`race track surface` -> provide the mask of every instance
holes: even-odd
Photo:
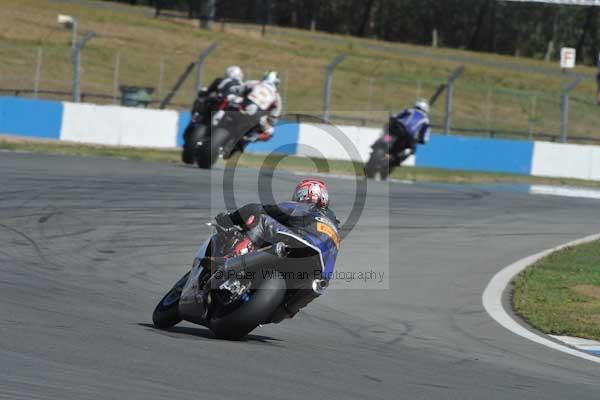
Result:
[[[0,398],[31,399],[307,399],[400,399],[597,399],[600,392],[600,371],[596,365],[531,343],[503,329],[485,313],[480,294],[495,272],[526,255],[593,233],[600,232],[600,202],[437,185],[368,184],[368,209],[352,234],[343,243],[337,268],[353,268],[361,256],[377,266],[390,262],[389,290],[332,290],[291,321],[259,328],[246,341],[234,342],[215,340],[205,328],[183,323],[168,332],[151,327],[151,313],[158,300],[186,270],[199,244],[211,232],[203,223],[224,207],[219,199],[222,170],[209,173],[184,166],[105,159],[0,152]],[[341,220],[345,218],[353,201],[351,180],[329,179],[331,196]],[[238,171],[235,185],[239,204],[257,200],[255,170]],[[273,179],[277,199],[287,197],[298,178],[283,172]],[[381,251],[392,243],[390,259]]]

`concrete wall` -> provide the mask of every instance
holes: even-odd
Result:
[[[4,134],[98,144],[153,147],[181,147],[183,132],[190,119],[189,113],[166,110],[154,110],[27,99],[10,97],[0,97],[0,133]],[[406,165],[410,166],[519,174],[600,180],[600,146],[593,146],[491,139],[472,137],[434,135],[427,146],[419,146],[416,156],[408,160]],[[349,126],[331,126],[320,124],[299,124],[282,121],[277,127],[275,137],[269,142],[252,144],[246,148],[248,152],[265,153],[275,152],[294,155],[366,162],[371,150],[370,146],[381,134],[381,129]]]
[[[0,97],[0,133],[29,137],[43,138],[48,139],[59,139],[60,137],[63,113],[63,104],[60,102],[41,100],[37,100],[9,97]]]
[[[100,144],[130,146],[155,147],[175,147],[177,143],[175,134],[178,130],[179,114],[174,111],[158,110],[87,104],[64,103],[64,111],[60,139],[69,141]]]

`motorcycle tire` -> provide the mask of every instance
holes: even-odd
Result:
[[[179,298],[181,294],[181,291],[187,282],[190,273],[186,273],[160,301],[155,308],[152,317],[154,326],[160,329],[166,329],[171,327],[182,321],[179,315]]]
[[[184,143],[181,158],[183,163],[188,164],[193,164],[195,160],[196,149],[197,147],[197,142],[204,136],[206,129],[205,125],[201,125],[195,128],[190,126],[189,128],[190,132],[186,132],[184,136]]]
[[[385,180],[389,175],[390,171],[390,167],[388,158],[387,158],[385,150],[381,148],[374,149],[368,162],[365,168],[365,173],[368,178],[376,178],[378,172],[381,180]]]
[[[375,177],[377,171],[374,158],[374,153],[372,153],[369,159],[364,168],[364,172],[366,177],[370,179],[376,178]]]
[[[198,167],[202,169],[210,169],[216,162],[219,156],[221,148],[226,144],[229,137],[229,132],[226,130],[221,128],[217,128],[211,138],[206,140],[201,146],[197,148],[196,155],[196,162]]]
[[[239,340],[245,336],[261,324],[269,323],[274,313],[284,300],[286,291],[286,283],[284,278],[278,274],[272,273],[258,284],[257,289],[253,291],[248,302],[244,303],[239,307],[229,314],[211,319],[208,326],[215,336],[220,339],[231,340]]]

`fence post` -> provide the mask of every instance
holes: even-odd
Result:
[[[464,72],[465,66],[460,66],[449,76],[446,85],[446,101],[445,110],[444,133],[446,135],[448,135],[450,131],[451,125],[452,103],[454,86],[454,81],[460,77]]]
[[[490,135],[491,137],[491,127],[492,105],[492,98],[493,94],[491,85],[490,87],[489,85],[486,97],[486,110],[485,114],[486,118],[486,129]]]
[[[34,98],[38,98],[39,87],[40,83],[41,67],[42,61],[43,51],[42,47],[38,47],[36,67],[34,79]]]
[[[117,93],[119,84],[120,74],[120,52],[118,52],[115,59],[115,63],[113,81],[113,104],[117,104]]]
[[[78,43],[77,42],[73,48],[72,61],[73,67],[72,98],[73,102],[80,102],[80,66],[81,52],[89,40],[91,40],[96,34],[90,31],[85,34]]]
[[[374,78],[370,77],[368,81],[369,83],[368,96],[367,109],[368,113],[370,113],[372,109],[372,103],[371,105],[373,90]]]
[[[157,97],[160,98],[162,97],[163,88],[164,72],[165,67],[164,62],[164,57],[161,57],[161,59],[159,69],[159,78],[157,92],[158,93]]]
[[[339,54],[326,66],[325,71],[324,87],[323,98],[323,120],[328,123],[329,119],[329,109],[330,97],[332,78],[333,72],[337,65],[338,65],[346,58],[346,54]]]
[[[528,138],[530,141],[533,140],[534,131],[534,127],[536,115],[537,97],[538,96],[534,95],[531,98],[530,114],[529,125],[529,133]]]
[[[569,93],[581,82],[583,78],[581,76],[577,76],[570,84],[564,85],[561,95],[561,120],[560,141],[563,143],[567,143],[568,129],[569,97]]]
[[[200,53],[197,61],[196,62],[195,90],[194,97],[194,101],[201,88],[201,77],[202,67],[205,60],[217,47],[219,43],[214,42],[205,49]]]

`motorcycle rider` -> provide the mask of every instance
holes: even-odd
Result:
[[[217,95],[218,97],[225,98],[233,94],[237,95],[241,94],[243,87],[243,81],[244,75],[242,69],[236,65],[232,65],[226,68],[224,77],[218,77],[206,88],[199,91],[198,98],[204,98],[213,94]]]
[[[197,118],[198,114],[207,111],[212,105],[216,105],[224,98],[230,99],[234,96],[239,96],[243,91],[243,79],[244,75],[242,69],[236,65],[232,65],[226,68],[224,77],[216,77],[208,87],[203,88],[199,91],[192,107],[192,119]]]
[[[291,202],[286,202],[274,205],[248,204],[231,213],[222,213],[216,216],[215,220],[221,226],[227,228],[235,225],[244,229],[252,242],[259,247],[275,243],[281,239],[281,233],[309,233],[316,236],[327,235],[333,242],[335,247],[329,257],[336,257],[340,241],[338,234],[339,222],[334,213],[329,207],[329,198],[327,186],[322,180],[312,179],[306,179],[299,182],[294,191]],[[286,303],[283,314],[274,317],[274,322],[279,322],[284,319],[293,317],[300,309],[304,307],[317,297],[312,290],[304,291],[300,290],[294,299]],[[328,281],[330,277],[324,275],[322,279]]]
[[[393,166],[398,166],[410,156],[416,153],[417,144],[426,144],[430,136],[430,123],[428,115],[430,110],[429,102],[424,99],[417,99],[413,107],[404,110],[390,118],[389,123],[389,134],[397,138],[391,150],[392,162]]]
[[[264,75],[260,81],[249,81],[244,84],[244,91],[243,95],[260,107],[260,108],[268,113],[260,119],[260,123],[256,131],[251,135],[250,140],[254,140],[267,141],[271,139],[275,130],[275,126],[281,115],[283,106],[281,97],[279,93],[279,88],[280,80],[278,72],[269,69]]]

